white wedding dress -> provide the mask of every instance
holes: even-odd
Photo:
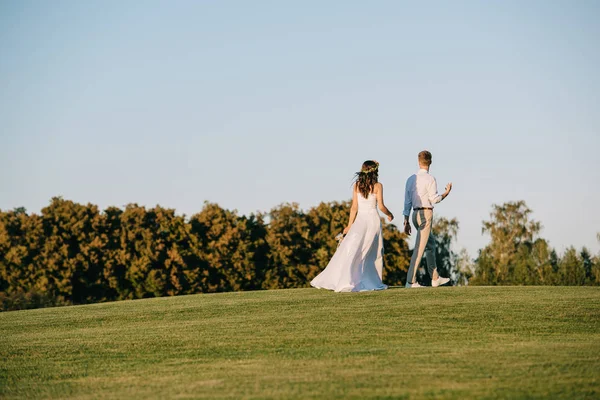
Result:
[[[376,194],[371,193],[366,199],[358,192],[358,211],[355,220],[346,236],[341,243],[327,266],[320,274],[311,281],[311,287],[333,290],[337,292],[353,292],[388,289],[382,282],[383,260],[383,241],[380,216],[377,210]]]

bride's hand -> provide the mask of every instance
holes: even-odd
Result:
[[[388,217],[388,221],[391,222],[394,218],[393,214],[391,213],[386,217]]]
[[[345,235],[347,234],[350,229],[350,226],[348,226],[344,228],[343,233]]]

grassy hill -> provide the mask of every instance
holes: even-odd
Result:
[[[600,288],[578,287],[463,287],[430,289],[392,289],[381,292],[340,294],[309,289],[199,295],[0,313],[0,397],[15,398],[323,398],[458,398],[600,398]]]

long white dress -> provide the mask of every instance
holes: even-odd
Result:
[[[325,269],[311,281],[311,285],[316,288],[333,290],[337,292],[353,292],[388,289],[382,282],[383,256],[383,241],[380,216],[377,210],[376,195],[372,193],[366,198],[358,192],[358,211],[355,220],[346,236],[343,240]]]

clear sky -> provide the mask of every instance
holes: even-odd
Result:
[[[417,169],[416,154],[426,148],[435,156],[432,171],[441,187],[452,180],[455,190],[435,211],[439,215],[458,218],[460,225],[458,248],[466,247],[472,256],[490,240],[481,234],[482,220],[488,218],[492,204],[524,199],[544,227],[541,235],[560,251],[571,245],[600,251],[596,236],[600,229],[600,1],[443,1],[413,2],[391,1],[168,1],[132,0],[48,1],[0,0],[0,210],[21,206],[38,213],[54,195],[104,208],[134,203],[150,206],[159,204],[189,215],[201,210],[205,199],[244,214],[267,210],[283,202],[297,202],[305,209],[321,202],[350,199],[352,175],[366,158],[379,160],[386,201],[401,226],[404,181]]]

